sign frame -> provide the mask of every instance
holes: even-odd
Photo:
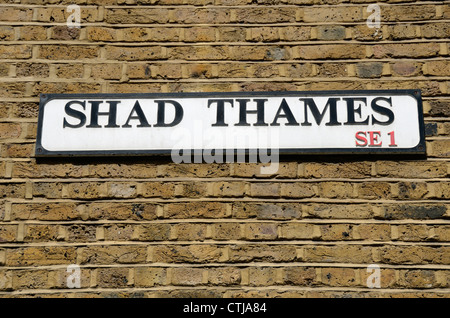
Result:
[[[297,96],[306,97],[317,97],[338,95],[349,96],[386,95],[390,96],[399,95],[408,95],[414,98],[417,102],[419,137],[419,141],[417,145],[411,148],[379,148],[375,147],[353,148],[287,148],[279,149],[279,155],[381,155],[385,154],[392,155],[400,155],[404,154],[413,155],[426,155],[425,130],[421,92],[419,89],[397,89],[393,90],[332,90],[310,91],[262,91],[240,92],[189,92],[167,93],[111,93],[42,94],[40,96],[38,121],[36,142],[35,147],[35,157],[86,157],[137,156],[170,155],[172,151],[167,149],[153,150],[82,150],[60,151],[48,150],[43,147],[42,142],[42,135],[45,107],[48,102],[54,99],[121,99],[140,99],[215,98],[260,97],[293,97]],[[257,152],[258,148],[254,149],[223,149],[224,152],[231,151],[237,154]],[[189,149],[193,155],[202,153],[208,149]]]

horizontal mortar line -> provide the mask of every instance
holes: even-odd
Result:
[[[84,8],[98,8],[103,7],[106,9],[145,9],[150,8],[154,9],[175,8],[209,9],[226,8],[302,8],[319,8],[342,7],[367,7],[367,5],[363,3],[348,3],[328,4],[324,5],[318,4],[311,5],[307,4],[300,5],[296,4],[285,4],[281,3],[276,5],[266,4],[234,5],[201,4],[198,5],[194,4],[182,4],[178,5],[170,4],[165,5],[163,4],[154,4],[140,5],[123,3],[119,5],[98,5],[90,4],[92,5],[80,4],[79,6],[81,10]],[[49,4],[45,5],[33,4],[6,3],[2,3],[2,6],[20,8],[67,8],[69,5],[57,4]],[[379,6],[384,7],[393,7],[402,6],[421,5],[444,4],[450,2],[446,0],[442,1],[433,0],[435,1],[420,1],[401,3],[380,3]]]
[[[367,25],[367,20],[363,19],[360,21],[315,21],[307,22],[303,21],[289,22],[273,22],[267,23],[259,22],[247,23],[243,22],[213,23],[193,23],[195,22],[181,24],[176,22],[169,22],[165,23],[157,22],[118,23],[112,23],[101,20],[91,22],[81,21],[80,26],[81,31],[87,27],[102,27],[119,29],[130,28],[181,28],[204,27],[234,27],[238,28],[263,27],[317,27],[326,25],[329,26],[343,26],[347,27]],[[0,21],[0,25],[16,27],[25,26],[40,26],[44,27],[67,26],[67,22],[26,21]],[[405,24],[412,25],[422,25],[431,24],[448,23],[450,19],[438,17],[434,19],[420,20],[383,21],[379,21],[382,25],[393,26]],[[372,42],[376,42],[379,40],[366,40]]]
[[[373,79],[346,76],[329,78],[327,77],[291,77],[285,76],[283,77],[274,77],[260,78],[256,77],[234,78],[221,77],[199,78],[189,78],[189,77],[173,79],[163,79],[159,78],[151,79],[130,79],[125,82],[119,79],[115,80],[99,80],[94,78],[82,79],[76,79],[42,78],[18,77],[2,78],[2,83],[16,83],[20,82],[29,83],[81,83],[92,84],[96,83],[103,84],[122,84],[145,83],[202,83],[221,82],[225,83],[252,82],[293,82],[300,83],[305,82],[310,83],[311,81],[318,82],[365,81],[373,82]],[[420,81],[450,81],[450,77],[440,76],[428,76],[402,77],[382,76],[375,79],[383,81],[411,81],[415,80]]]
[[[428,141],[443,140],[450,140],[450,136],[446,135],[442,135],[444,136],[428,136],[425,138],[427,142]]]
[[[364,57],[366,58],[340,59],[314,59],[302,60],[298,59],[292,60],[235,60],[231,59],[223,60],[206,60],[202,59],[194,60],[168,59],[149,59],[130,61],[126,61],[110,60],[98,58],[72,60],[68,59],[54,60],[35,58],[11,59],[0,59],[0,63],[26,63],[65,64],[83,64],[87,65],[92,64],[96,65],[100,63],[105,64],[130,64],[137,63],[184,64],[195,64],[204,63],[209,64],[213,63],[218,64],[247,64],[251,63],[258,64],[292,64],[294,61],[296,64],[315,63],[344,63],[367,62],[392,62],[396,59],[388,58],[373,59]],[[421,62],[442,60],[447,58],[439,57],[421,58],[407,57],[395,58],[403,62],[408,61]],[[374,79],[367,79],[372,81]]]
[[[231,223],[246,224],[263,223],[279,225],[302,224],[309,224],[313,225],[320,224],[348,224],[352,225],[367,224],[380,224],[396,226],[399,225],[428,225],[432,226],[437,225],[450,225],[450,220],[435,219],[429,220],[406,219],[402,220],[390,220],[364,219],[321,219],[310,217],[300,217],[296,219],[278,219],[238,218],[228,219],[224,218],[212,219],[175,219],[133,220],[128,219],[122,220],[55,220],[21,219],[9,221],[0,221],[0,225],[59,225],[63,226],[76,224],[85,225],[107,226],[112,225],[137,225],[160,224],[205,224],[203,225],[214,224]]]
[[[106,82],[109,84],[122,83],[128,84],[139,83],[212,83],[216,82],[223,83],[247,83],[245,82],[255,83],[276,82],[293,83],[329,82],[333,82],[352,81],[357,82],[361,80],[370,81],[366,78],[354,77],[337,77],[333,78],[319,77],[287,77],[258,78],[256,77],[234,78],[228,78],[216,77],[201,79],[184,78],[176,79],[176,81],[169,79],[131,79],[126,82],[122,82],[119,80]],[[381,76],[376,80],[387,81],[414,81],[412,80],[421,81],[449,81],[450,77],[432,76],[427,77],[425,76],[405,78],[406,77],[401,77]],[[7,78],[2,82],[21,82],[21,80],[15,81],[12,79]],[[57,81],[60,82],[74,82],[72,81]],[[51,80],[49,81],[40,81],[43,82],[52,82]],[[27,83],[27,80],[23,81]]]
[[[39,45],[65,45],[88,46],[107,46],[114,47],[118,46],[135,47],[151,46],[166,47],[178,47],[213,46],[278,46],[282,45],[289,46],[295,46],[306,45],[311,46],[318,45],[353,44],[366,45],[401,44],[409,44],[424,43],[428,44],[437,43],[449,43],[448,38],[436,39],[416,39],[394,40],[386,40],[374,42],[351,40],[317,40],[317,39],[305,41],[287,41],[265,42],[252,41],[238,42],[223,42],[219,41],[197,42],[186,42],[182,41],[166,42],[157,41],[153,42],[135,41],[136,42],[120,41],[115,42],[111,41],[86,41],[82,40],[64,41],[65,42],[51,40],[43,41],[32,41],[28,42],[18,41],[3,41],[2,46],[17,45],[24,45],[28,44]]]
[[[320,245],[325,246],[378,246],[387,247],[414,246],[437,247],[450,247],[450,242],[420,242],[414,241],[410,242],[396,241],[331,241],[309,240],[289,240],[285,239],[281,240],[229,240],[225,241],[208,239],[203,241],[173,241],[169,240],[153,241],[106,241],[84,242],[39,242],[1,243],[0,248],[5,248],[52,247],[77,247],[108,246],[145,246],[187,245],[191,246],[198,245],[217,245],[222,247],[226,247],[232,245],[269,245],[271,246],[294,245],[299,247],[304,246],[316,246]]]
[[[58,203],[62,202],[87,203],[155,203],[163,204],[170,203],[210,202],[219,202],[228,203],[232,202],[255,203],[310,203],[357,204],[361,204],[365,203],[376,204],[429,204],[440,203],[449,204],[448,200],[405,200],[369,199],[359,199],[347,198],[343,199],[321,198],[306,198],[300,199],[272,198],[267,197],[251,198],[249,197],[245,198],[225,197],[191,198],[170,199],[156,198],[143,198],[121,199],[101,198],[97,197],[92,199],[82,199],[60,198],[54,199],[41,197],[37,201],[35,196],[32,200],[28,199],[22,199],[18,198],[12,199],[8,199],[8,202],[15,203]]]
[[[240,42],[220,41],[208,41],[204,42],[200,41],[194,42],[188,42],[184,40],[178,41],[120,41],[100,41],[78,40],[69,40],[65,41],[48,39],[50,40],[34,40],[22,41],[18,40],[2,41],[2,46],[17,45],[24,45],[28,44],[33,45],[75,45],[79,46],[83,45],[92,46],[125,46],[129,47],[152,46],[177,47],[190,46],[188,47],[201,46],[278,46],[283,45],[287,46],[310,45],[345,44],[378,45],[389,44],[405,44],[424,43],[428,44],[435,43],[449,43],[448,38],[435,38],[431,39],[427,38],[418,38],[414,39],[394,40],[381,40],[373,42],[349,39],[347,40],[325,40],[313,39],[301,41],[291,41],[287,40],[281,41],[250,41],[248,40]]]
[[[450,270],[450,266],[448,265],[429,264],[425,265],[416,264],[372,264],[350,263],[335,263],[291,262],[251,262],[245,263],[241,262],[231,263],[207,263],[203,264],[191,263],[172,263],[154,262],[156,263],[136,264],[110,264],[106,265],[100,264],[76,264],[82,269],[113,268],[143,268],[147,267],[184,268],[188,267],[193,268],[240,267],[240,268],[259,267],[273,267],[277,268],[290,267],[309,267],[332,268],[366,268],[370,265],[376,265],[380,266],[380,270],[387,269],[396,269],[400,270],[404,269],[445,270]],[[68,265],[50,265],[28,266],[1,266],[0,269],[5,270],[19,271],[26,270],[66,270]]]
[[[450,182],[450,178],[435,178],[437,177],[427,178],[382,177],[352,178],[304,178],[300,177],[294,178],[280,178],[276,179],[270,178],[259,179],[253,178],[252,179],[241,177],[218,177],[210,178],[204,177],[194,178],[184,177],[178,178],[162,177],[148,178],[136,178],[130,179],[129,177],[105,178],[86,177],[76,178],[37,178],[27,177],[26,179],[20,178],[14,178],[6,180],[0,179],[0,183],[14,183],[33,182],[37,183],[42,182],[49,182],[54,183],[58,182],[62,183],[95,182],[119,182],[123,183],[144,182],[213,182],[232,181],[236,182],[261,183],[298,183],[305,182],[310,183],[321,182],[353,182],[357,183],[372,182],[393,182],[395,183],[407,181],[412,182],[429,182],[433,183]]]
[[[341,59],[330,59],[321,61],[322,64],[332,64],[337,62],[335,61],[346,61],[350,64],[355,63],[359,61],[368,62],[393,63],[400,61],[407,61],[411,60],[422,63],[438,61],[450,61],[450,57],[442,56],[434,56],[436,57],[416,58],[400,58],[399,60],[386,58],[372,59],[368,58],[343,60]],[[4,63],[16,64],[25,63],[43,63],[51,65],[61,65],[69,64],[68,61],[72,64],[79,64],[83,65],[88,64],[98,64],[98,61],[88,60],[54,60],[34,58],[28,59],[15,59],[17,60],[0,59]],[[274,64],[281,65],[285,64],[290,65],[294,62],[299,62],[295,64],[314,64],[313,60],[306,60],[302,61],[294,60],[252,60],[248,61],[238,60],[218,60],[213,63],[220,64],[253,64],[257,65],[264,64]],[[150,63],[154,60],[119,61],[120,60],[105,60],[103,64],[114,65],[118,64],[120,65],[124,64],[129,65]],[[171,64],[180,64],[184,65],[197,64],[197,61],[191,60],[162,60],[157,63],[162,65]],[[30,79],[30,78],[34,79],[36,77],[23,77]],[[415,77],[400,77],[406,79]],[[212,62],[209,60],[204,60],[204,62]],[[366,80],[374,80],[371,78],[366,78]],[[65,78],[54,77],[58,79],[64,79]],[[44,79],[49,77],[43,77]]]
[[[26,289],[16,290],[9,292],[0,292],[0,295],[7,295],[12,296],[17,295],[40,294],[62,294],[81,293],[128,292],[133,293],[151,291],[167,291],[190,290],[222,290],[226,292],[240,291],[241,292],[246,290],[251,291],[322,291],[339,292],[337,291],[348,292],[387,293],[418,293],[422,294],[427,293],[433,294],[440,293],[450,293],[450,288],[388,288],[351,287],[341,287],[327,286],[321,283],[321,285],[316,287],[312,287],[289,285],[251,286],[246,285],[212,286],[206,284],[200,283],[194,286],[178,285],[161,285],[150,287],[130,287],[108,288],[100,287],[56,289]],[[245,300],[240,301],[245,303]],[[265,302],[261,300],[260,302]]]
[[[100,80],[93,78],[77,80],[72,79],[46,78],[13,77],[7,78],[8,77],[1,78],[2,83],[16,83],[20,82],[31,83],[85,83],[89,84],[96,83],[122,84],[143,83],[200,83],[223,82],[300,82],[305,82],[310,83],[311,81],[320,82],[331,82],[369,80],[368,78],[354,77],[347,76],[329,78],[325,77],[291,77],[286,76],[282,77],[276,77],[260,78],[256,77],[234,78],[221,77],[201,78],[194,78],[162,79],[158,78],[154,79],[131,79],[125,82],[119,79],[115,80]],[[427,81],[431,80],[436,81],[450,81],[450,77],[440,76],[429,76],[403,77],[382,76],[377,78],[377,80],[398,81],[410,81],[414,80],[421,81]]]
[[[353,245],[376,246],[421,246],[434,247],[432,246],[445,247],[450,246],[450,242],[442,241],[431,242],[415,241],[374,241],[370,242],[361,240],[330,241],[316,240],[296,240],[280,238],[278,241],[270,240],[265,241],[261,239],[257,240],[246,239],[229,241],[231,243],[224,243],[224,241],[219,241],[211,239],[206,239],[202,241],[179,241],[175,240],[155,241],[135,240],[137,241],[106,241],[84,242],[77,242],[73,243],[67,242],[61,242],[55,243],[51,241],[35,243],[36,244],[25,242],[12,242],[0,244],[0,248],[17,248],[40,247],[60,247],[64,246],[69,247],[80,247],[78,248],[97,246],[118,246],[131,245],[135,246],[146,245],[152,246],[163,245],[224,245],[249,245],[257,243],[259,244],[278,245],[288,245],[292,244],[301,245],[319,245],[323,246],[334,245],[344,245],[348,244]]]
[[[36,158],[30,156],[25,158],[0,158],[0,162],[23,162],[34,163],[36,160]],[[450,162],[450,158],[440,158],[430,157],[425,160],[416,160],[406,159],[400,161],[402,162]],[[10,141],[15,142],[29,143],[35,142],[35,139],[28,140],[30,139],[21,140],[17,141],[17,139],[9,139]],[[230,177],[219,177],[215,178],[199,177],[201,179],[216,179],[221,180],[221,178],[232,178],[233,181],[240,177],[228,176]],[[241,177],[246,180],[253,180],[266,179],[261,177],[257,178],[249,178]],[[225,162],[220,165],[228,165],[237,164],[236,162]],[[318,160],[314,161],[309,161],[305,163],[309,162],[316,163],[324,163],[324,160]],[[131,163],[135,163],[134,158],[127,158]],[[190,180],[195,181],[198,177],[189,177]],[[275,177],[274,180],[283,179],[283,177]],[[286,160],[280,162],[283,163],[291,162],[292,161]],[[304,163],[300,161],[294,161],[298,164]],[[162,175],[155,178],[164,178]],[[89,163],[84,162],[83,164],[94,164],[87,162]],[[303,178],[301,177],[297,177],[295,180]],[[2,141],[3,145],[5,143],[3,139]],[[386,161],[393,161],[391,160],[383,160]],[[146,162],[150,164],[153,162]],[[328,163],[334,163],[332,162],[325,162]],[[33,179],[39,179],[38,177]],[[21,178],[15,178],[18,179],[23,179]],[[86,161],[86,157],[84,160]]]
[[[424,117],[424,121],[427,122],[437,121],[442,122],[450,122],[450,117]]]

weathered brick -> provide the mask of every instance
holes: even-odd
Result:
[[[441,60],[443,61],[433,61],[424,63],[423,67],[423,71],[424,75],[444,76],[450,73],[450,62],[445,60]]]
[[[186,223],[181,223],[173,226],[173,229],[176,234],[176,236],[177,240],[184,241],[204,241],[207,235],[207,225],[202,223],[198,224]],[[169,232],[168,239],[170,234]]]
[[[346,30],[344,26],[328,25],[323,25],[325,26],[321,26],[317,27],[317,38],[320,40],[343,40],[346,36]]]
[[[304,15],[303,20],[306,22],[320,22],[318,23],[327,22],[357,22],[362,20],[363,16],[363,8],[359,6],[343,6],[341,7],[330,7],[325,10],[321,7],[308,7],[304,9]]]
[[[371,163],[367,162],[347,162],[340,163],[304,163],[300,165],[303,171],[302,177],[325,178],[363,178],[370,177],[371,173]]]
[[[170,240],[170,234],[171,228],[169,224],[144,224],[146,225],[141,225],[136,228],[133,236],[135,240],[146,241],[153,241]]]
[[[193,244],[191,245],[158,245],[153,248],[153,262],[178,263],[209,263],[214,262],[221,261],[224,256],[224,248],[220,246],[214,245],[203,245]]]
[[[164,206],[164,218],[213,218],[227,217],[227,204],[222,202],[187,202],[185,203],[166,203]]]
[[[47,30],[44,26],[34,25],[28,25],[24,26],[18,27],[19,31],[18,39],[25,41],[39,41],[46,40],[47,38]]]
[[[386,199],[391,197],[391,193],[392,189],[390,184],[386,182],[364,182],[357,185],[358,198],[371,199]]]
[[[99,27],[87,27],[87,39],[90,41],[103,41],[107,42],[112,41],[117,41],[118,35],[117,36],[118,30],[113,28]]]
[[[75,40],[80,38],[80,36],[81,32],[79,28],[75,28],[66,26],[56,26],[52,28],[51,27],[51,32],[50,39],[59,40]]]
[[[310,204],[306,209],[308,217],[317,218],[330,219],[369,219],[375,216],[371,206],[363,204]]]
[[[41,242],[56,241],[58,238],[59,230],[58,226],[52,225],[29,224],[31,225],[26,225],[25,234],[23,240],[26,242]]]
[[[17,63],[16,66],[16,76],[19,77],[26,77],[30,76],[35,77],[48,77],[49,75],[49,65],[44,63]]]
[[[73,264],[75,263],[77,257],[76,248],[67,246],[51,246],[45,247],[38,246],[34,247],[23,247],[8,250],[6,256],[6,266],[41,266],[50,265]]]
[[[324,44],[320,45],[305,45],[292,48],[296,51],[295,54],[296,59],[313,60],[338,59],[353,59],[364,58],[366,54],[366,49],[364,45],[353,44],[349,45],[339,44]]]
[[[54,221],[61,221],[76,220],[80,219],[83,211],[84,206],[76,203],[70,202],[62,202],[60,203],[13,203],[11,209],[11,220],[31,220]]]
[[[107,8],[105,14],[106,15],[105,22],[110,23],[118,24],[143,23],[167,23],[169,15],[169,10],[160,8],[129,8],[125,9],[119,8]]]
[[[67,10],[66,6],[56,7],[52,7],[40,7],[36,8],[37,13],[36,16],[36,20],[39,22],[54,22],[59,23],[68,21],[69,16],[74,12],[70,10]],[[90,7],[84,6],[80,11],[81,23],[88,22],[95,22],[99,20],[98,11],[98,7]]]
[[[228,286],[239,285],[241,281],[241,272],[239,268],[229,267],[215,267],[208,269],[208,282],[216,286]]]
[[[242,236],[241,225],[238,223],[233,223],[220,223],[211,225],[212,231],[212,238],[216,240],[237,240],[242,239],[243,234]]]
[[[251,183],[250,188],[250,190],[251,196],[256,197],[276,197],[280,195],[280,183],[272,183],[266,182],[268,183]]]
[[[203,271],[205,271],[201,268],[185,268],[179,267],[181,268],[173,268],[172,271],[171,283],[176,286],[194,286],[202,284],[203,280]]]
[[[447,168],[444,162],[428,161],[403,161],[399,162],[385,161],[378,161],[376,164],[377,175],[385,177],[398,178],[441,178],[447,176]]]
[[[406,44],[399,43],[395,44],[391,44],[375,45],[372,47],[373,53],[375,58],[412,58],[429,57],[438,56],[440,49],[439,44],[435,43],[408,43]]]
[[[403,204],[398,204],[386,206],[381,207],[381,212],[379,217],[387,219],[426,219],[424,220],[433,219],[437,219],[441,218],[445,216],[447,211],[447,207],[443,204],[411,204],[405,203]]]
[[[294,261],[296,258],[296,250],[295,246],[289,245],[271,245],[249,244],[238,244],[229,246],[229,261],[232,262],[283,262]]]
[[[0,198],[24,198],[25,196],[25,184],[23,183],[12,183],[6,184],[0,183]]]
[[[1,8],[0,13],[0,20],[3,21],[12,21],[31,22],[32,20],[33,14],[33,10],[32,8],[20,7],[9,7],[5,6]]]
[[[301,218],[302,212],[301,205],[297,203],[254,203],[241,203],[237,203],[233,204],[233,218],[250,218],[255,217],[259,219],[289,220],[290,219]]]
[[[353,225],[349,224],[328,224],[326,225],[320,225],[321,240],[332,241],[342,241],[349,240],[353,239]]]
[[[157,205],[153,203],[145,202],[122,203],[116,202],[94,202],[89,205],[88,218],[94,220],[99,220],[103,219],[112,220],[153,220],[157,218]]]
[[[293,183],[289,183],[285,182],[287,183],[281,183],[280,192],[281,192],[281,196],[291,198],[307,198],[316,196],[316,193],[315,189],[317,186],[313,183],[303,183],[297,182]]]
[[[380,247],[380,257],[382,263],[395,264],[447,264],[450,259],[450,255],[447,246],[427,246],[417,245],[415,246],[388,246]]]
[[[341,77],[346,77],[348,74],[349,65],[348,64],[340,63],[321,63],[323,64],[318,64],[316,67],[317,76],[330,78]]]
[[[26,289],[43,289],[48,288],[48,276],[49,272],[46,270],[31,270],[33,271],[25,270],[21,270],[19,271],[13,271],[12,280],[12,285],[13,289],[17,290]]]
[[[314,225],[310,224],[300,223],[287,223],[279,226],[280,230],[279,229],[280,234],[280,238],[287,239],[303,239],[307,240],[311,239],[315,239],[317,238],[314,230]]]
[[[167,278],[167,270],[163,268],[142,267],[138,267],[135,269],[134,280],[134,285],[137,287],[150,287],[162,285],[165,285]]]
[[[38,57],[43,59],[56,60],[72,60],[89,59],[93,59],[99,57],[99,48],[96,46],[72,45],[53,45],[50,44],[46,45],[41,45],[39,48]]]
[[[383,65],[384,64],[375,62],[373,63],[360,63],[356,64],[356,73],[358,77],[365,78],[376,78],[381,77],[383,69]]]
[[[278,235],[278,228],[276,224],[264,223],[251,223],[245,225],[245,234],[247,239],[252,240],[273,240],[277,239]]]
[[[78,252],[79,264],[95,264],[99,265],[122,264],[131,264],[144,263],[146,259],[146,247],[144,246],[125,245],[101,246],[96,246],[92,245],[87,247],[82,247]]]
[[[128,283],[128,279],[129,269],[127,268],[99,268],[97,274],[97,286],[103,288],[120,288],[127,287]]]
[[[319,192],[321,196],[329,198],[349,198],[353,197],[353,185],[350,183],[341,182],[327,181],[329,182],[324,182],[320,183],[319,188]]]
[[[402,76],[414,76],[419,75],[421,71],[422,65],[421,63],[414,62],[404,60],[406,61],[401,61],[392,63],[391,66],[391,70],[393,75]]]
[[[7,224],[4,224],[0,225],[0,241],[1,243],[14,242],[16,239],[17,230],[18,226],[17,225]]]
[[[359,224],[354,226],[353,227],[353,237],[359,239],[373,241],[389,241],[391,238],[391,226],[387,224]]]
[[[370,246],[350,245],[327,245],[309,246],[309,245],[304,247],[304,255],[302,258],[303,261],[310,262],[318,262],[333,263],[337,262],[358,263],[369,264],[373,263],[372,248],[374,248]]]
[[[13,27],[11,26],[0,26],[0,40],[5,41],[14,40],[15,38],[15,32]]]
[[[55,72],[57,76],[57,77],[64,78],[82,78],[84,75],[84,66],[81,64],[59,64],[55,66]]]
[[[113,46],[106,46],[106,59],[111,60],[127,61],[131,61],[152,60],[161,59],[165,57],[162,51],[162,48],[158,46],[134,47]]]
[[[0,123],[0,139],[14,138],[18,138],[20,135],[22,131],[22,126],[18,123]]]
[[[302,286],[313,286],[319,283],[318,281],[315,268],[311,267],[292,267],[290,266],[283,269],[283,279],[284,283],[291,285]]]
[[[350,268],[323,268],[321,271],[321,280],[325,285],[330,286],[358,286],[359,282],[357,278],[357,270]]]

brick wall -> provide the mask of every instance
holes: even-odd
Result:
[[[380,0],[103,0],[1,0],[0,11],[0,297],[68,297],[75,296],[98,297],[238,297],[450,297],[450,65],[449,60],[450,1]],[[39,93],[102,93],[228,91],[394,89],[422,89],[426,128],[427,158],[321,157],[283,157],[278,173],[269,176],[259,174],[260,164],[237,163],[217,164],[173,164],[168,157],[107,159],[64,159],[36,161],[34,155]],[[67,4],[80,4],[81,28],[67,28]],[[368,28],[368,4],[379,3],[382,21],[379,28]],[[369,264],[380,266],[381,288],[368,288]],[[80,288],[68,287],[68,265],[77,264],[80,270]]]

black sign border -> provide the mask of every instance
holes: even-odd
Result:
[[[404,89],[402,90],[337,90],[315,91],[262,91],[240,92],[190,92],[168,93],[106,93],[66,94],[40,94],[39,111],[35,152],[35,157],[80,157],[127,156],[171,155],[171,150],[122,150],[68,151],[50,151],[45,149],[42,145],[42,129],[45,106],[51,99],[64,99],[113,98],[117,99],[124,98],[146,98],[150,99],[173,98],[192,98],[199,97],[203,98],[207,97],[211,98],[238,97],[266,97],[295,96],[299,95],[307,97],[340,95],[364,96],[369,94],[386,95],[409,95],[417,100],[420,141],[415,147],[409,148],[377,148],[373,147],[355,148],[287,148],[279,149],[279,155],[344,155],[353,154],[364,155],[368,154],[373,155],[391,154],[396,155],[408,154],[421,155],[426,154],[425,131],[421,93],[420,89]],[[257,149],[234,150],[234,154],[247,154],[257,152]],[[212,149],[190,149],[193,155],[202,153]],[[224,154],[231,150],[224,149]]]

